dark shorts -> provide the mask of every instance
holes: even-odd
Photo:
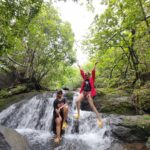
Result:
[[[82,92],[84,96],[84,98],[88,98],[89,94],[91,97],[91,91],[84,91]]]

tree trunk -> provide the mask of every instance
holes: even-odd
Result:
[[[139,2],[140,7],[142,12],[143,18],[145,22],[148,29],[148,33],[150,34],[150,28],[149,23],[147,19],[149,17],[147,17],[145,12],[144,9],[143,5],[141,0],[138,0]]]

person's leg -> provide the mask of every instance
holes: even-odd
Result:
[[[63,109],[64,121],[67,119],[68,113],[68,109],[69,109],[68,105],[67,105],[63,107]]]
[[[90,94],[87,96],[87,98],[88,102],[93,111],[95,112],[97,117],[99,126],[102,127],[103,126],[101,117],[100,116],[99,112],[98,112],[96,107],[95,106],[93,102],[93,100]]]
[[[77,110],[77,114],[75,116],[76,119],[79,119],[80,115],[80,108],[81,102],[84,98],[84,96],[82,92],[78,97],[76,103]]]
[[[62,129],[65,129],[67,126],[66,119],[67,121],[68,111],[68,106],[67,104],[64,108],[63,106],[63,117],[64,115],[63,122]]]
[[[56,135],[55,142],[59,143],[60,142],[61,132],[61,128],[62,118],[60,116],[55,119],[56,125]]]

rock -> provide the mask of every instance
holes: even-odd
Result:
[[[110,150],[150,150],[148,149],[147,149],[145,143],[140,143],[136,142],[132,143],[134,142],[130,143],[125,143],[119,142],[115,143],[116,142],[112,143],[110,148],[107,149]]]
[[[64,97],[68,98],[67,99],[67,101],[71,101],[72,102],[74,94],[76,94],[72,91],[65,91],[64,93]]]
[[[135,114],[135,110],[131,103],[130,104],[130,99],[129,97],[121,96],[123,97],[110,98],[102,100],[103,101],[100,105],[100,112],[108,113],[119,114]]]
[[[0,89],[7,88],[13,85],[14,85],[14,83],[16,79],[14,79],[14,76],[12,72],[9,73],[3,72],[1,70],[0,75]]]
[[[135,89],[132,95],[132,101],[134,105],[137,110],[138,111],[142,111],[148,113],[150,113],[150,88],[146,86],[148,86],[148,84],[145,85],[145,86],[138,88],[140,89]]]
[[[15,103],[19,101],[21,101],[25,99],[28,99],[42,92],[35,91],[31,91],[33,92],[23,93],[20,94],[9,96],[10,97],[0,98],[0,112],[4,109],[11,105],[11,104]]]
[[[94,103],[96,106],[99,112],[106,113],[118,114],[127,115],[142,114],[146,113],[150,113],[150,84],[148,81],[144,86],[134,89],[134,91],[130,89],[109,88],[98,88],[96,97],[94,99]],[[85,110],[89,110],[89,106],[85,103],[83,109]]]
[[[1,132],[0,135],[0,149],[3,150],[11,150],[11,148],[7,141],[6,141],[4,136]]]
[[[69,91],[69,89],[70,88],[66,87],[61,88],[64,90]]]
[[[112,131],[111,129],[113,136],[114,136],[120,140],[124,141],[125,142],[135,142],[139,141],[142,142],[146,142],[146,141],[150,135],[150,116],[148,115],[144,115],[140,116],[122,116],[118,118],[111,120],[112,121],[111,128],[112,126]]]
[[[15,86],[16,87],[4,89],[0,90],[0,98],[4,98],[17,94],[23,93],[27,91],[27,89],[26,85],[22,84],[17,85]]]
[[[3,127],[5,126],[0,126],[0,149],[3,150],[28,150],[29,148],[28,144],[25,138],[14,130],[9,128]]]
[[[18,85],[10,90],[9,92],[11,92],[13,96],[14,95],[20,93],[22,93],[26,91],[27,91],[27,89],[26,85],[23,84],[21,85],[22,84]]]
[[[146,144],[147,148],[149,148],[150,150],[150,137],[149,137]]]
[[[136,114],[136,112],[135,108],[132,103],[130,97],[131,96],[128,91],[124,90],[116,89],[97,89],[97,95],[94,99],[94,103],[96,106],[99,112],[105,113],[122,114],[131,115]]]

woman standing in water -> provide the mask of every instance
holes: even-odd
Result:
[[[76,104],[77,110],[77,114],[74,115],[75,118],[78,119],[80,118],[80,109],[81,101],[86,98],[90,106],[95,113],[96,113],[98,126],[102,128],[103,124],[102,120],[99,113],[96,108],[93,102],[93,98],[96,94],[96,89],[94,87],[95,78],[95,74],[96,66],[98,62],[96,62],[94,67],[92,71],[92,73],[91,77],[89,72],[85,73],[84,72],[81,68],[79,64],[78,63],[79,70],[80,68],[80,73],[82,77],[83,80],[80,91],[80,94],[77,99]]]

